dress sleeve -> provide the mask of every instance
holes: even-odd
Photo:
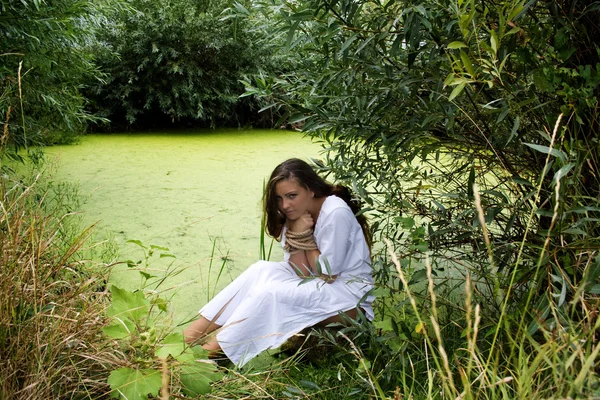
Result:
[[[319,261],[323,273],[330,275],[338,275],[346,269],[346,260],[352,251],[351,246],[351,232],[354,216],[351,211],[343,208],[336,208],[323,220],[316,238],[318,248],[320,252]]]

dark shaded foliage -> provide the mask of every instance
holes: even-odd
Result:
[[[438,293],[444,293],[443,313],[449,338],[455,335],[457,320],[450,317],[462,310],[456,289],[463,290],[465,274],[474,276],[476,302],[483,306],[481,330],[493,338],[501,330],[500,341],[490,344],[510,348],[510,337],[523,328],[540,339],[544,332],[559,332],[570,323],[593,330],[599,290],[600,208],[600,112],[600,49],[597,43],[600,15],[600,2],[556,1],[385,1],[318,0],[299,3],[263,3],[260,12],[273,22],[271,33],[273,40],[286,44],[293,55],[277,76],[259,77],[247,84],[247,92],[271,100],[273,109],[288,110],[287,121],[303,122],[303,130],[329,148],[320,168],[353,186],[366,203],[376,238],[389,238],[415,290],[423,287],[425,253],[430,256]],[[380,299],[379,324],[393,349],[398,349],[398,340],[410,339],[416,323],[403,308],[403,287],[383,250],[375,262]],[[428,293],[423,293],[423,309],[428,309]]]
[[[118,5],[108,1],[101,4],[78,0],[61,0],[48,3],[40,1],[0,1],[0,111],[3,122],[8,122],[4,132],[5,140],[19,146],[34,143],[60,143],[72,141],[93,117],[84,110],[86,100],[80,95],[83,82],[96,79],[99,75],[85,46],[91,39],[96,21],[102,14],[102,5],[118,9]]]
[[[98,66],[107,74],[107,79],[88,93],[93,100],[93,109],[102,116],[111,119],[111,129],[135,129],[173,126],[239,126],[258,122],[256,103],[251,98],[239,99],[244,87],[239,81],[245,73],[255,73],[261,65],[268,63],[268,55],[255,44],[255,37],[247,28],[245,22],[235,19],[222,19],[220,13],[225,6],[223,2],[171,1],[157,3],[146,0],[137,0],[130,3],[134,10],[128,13],[118,13],[106,21],[105,27],[98,36],[98,44],[95,49]]]

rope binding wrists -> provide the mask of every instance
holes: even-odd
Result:
[[[286,236],[285,241],[284,250],[291,254],[296,253],[300,251],[313,250],[317,250],[318,248],[315,241],[313,233],[313,229],[308,229],[301,232],[294,232],[287,229],[285,236]]]

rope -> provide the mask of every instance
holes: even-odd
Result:
[[[313,250],[318,249],[314,237],[312,228],[302,232],[298,232],[286,231],[286,238],[284,248],[284,250],[292,254],[300,251]]]

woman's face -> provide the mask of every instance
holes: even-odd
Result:
[[[285,214],[287,219],[291,220],[295,220],[299,218],[308,211],[309,213],[314,202],[314,193],[300,185],[296,179],[292,178],[278,182],[275,187],[275,192],[279,211]]]

